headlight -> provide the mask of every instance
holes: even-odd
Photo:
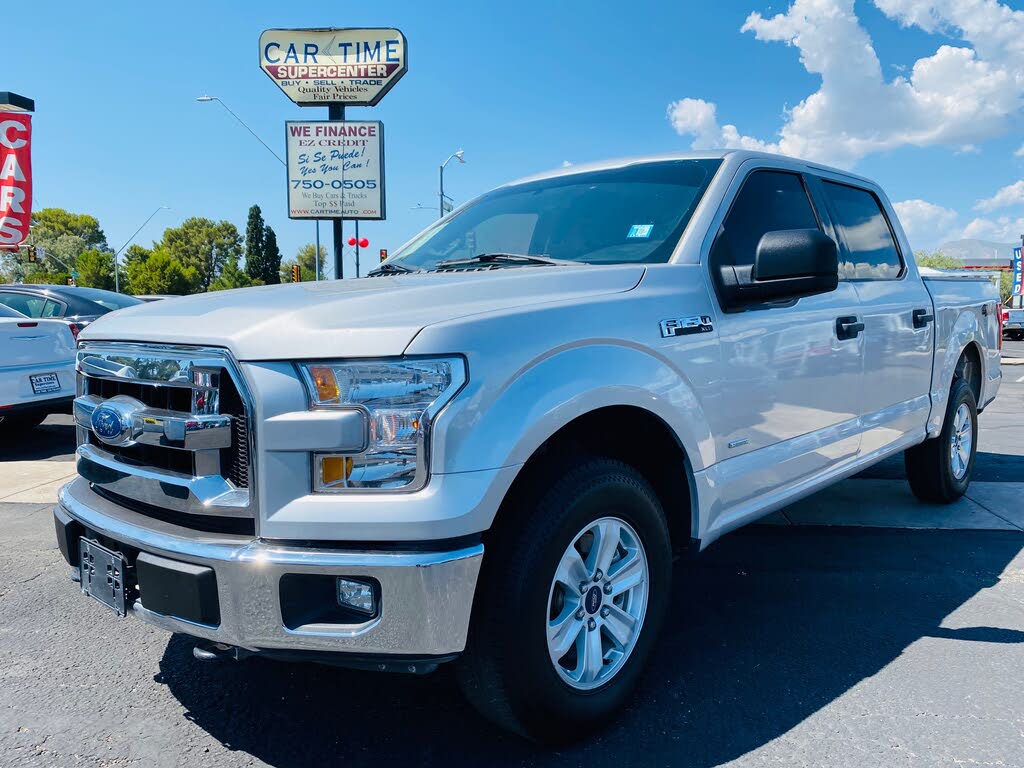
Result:
[[[431,421],[440,409],[452,399],[466,381],[466,365],[461,357],[430,359],[408,359],[387,361],[303,363],[299,366],[314,408],[354,408],[365,410],[368,420],[368,447],[360,454],[314,454],[314,488],[318,491],[336,491],[348,489],[416,489],[425,483],[427,472],[427,437]]]

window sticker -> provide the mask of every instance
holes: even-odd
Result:
[[[648,238],[651,236],[654,224],[647,224],[643,225],[635,224],[631,226],[626,238]]]

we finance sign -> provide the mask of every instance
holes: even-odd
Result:
[[[331,104],[342,104],[356,106],[374,106],[407,71],[407,41],[399,30],[391,28],[365,28],[361,29],[273,29],[262,32],[259,42],[260,67],[290,99],[300,106],[325,106]]]

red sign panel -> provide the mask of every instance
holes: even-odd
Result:
[[[31,116],[27,114],[0,112],[0,246],[18,246],[28,237],[31,215],[32,184],[30,150],[31,146]]]

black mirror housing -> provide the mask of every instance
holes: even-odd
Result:
[[[835,241],[816,228],[766,232],[759,241],[752,266],[723,266],[720,271],[721,285],[726,302],[734,308],[773,301],[789,300],[834,291],[838,284],[838,251]]]

